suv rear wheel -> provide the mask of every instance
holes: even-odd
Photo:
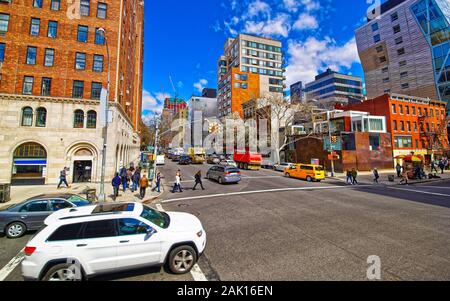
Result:
[[[23,236],[27,230],[26,226],[24,223],[20,222],[13,222],[6,227],[5,232],[8,238],[13,238],[11,239],[19,238]]]
[[[186,245],[184,246],[176,247],[170,252],[168,265],[171,272],[175,274],[184,274],[189,273],[197,261],[197,255],[195,251],[191,246]]]
[[[77,271],[78,267],[77,266],[66,263],[61,263],[63,264],[58,264],[51,267],[46,273],[42,279],[42,281],[80,281],[82,280],[82,276],[81,271]]]
[[[218,183],[221,184],[223,184],[223,180],[222,177],[219,177],[218,179]]]

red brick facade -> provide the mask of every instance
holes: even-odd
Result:
[[[0,42],[5,44],[4,61],[1,68],[0,93],[9,94],[22,94],[24,77],[29,76],[34,77],[32,95],[41,95],[41,85],[43,76],[51,79],[51,85],[50,96],[72,98],[73,86],[73,81],[84,81],[83,99],[92,99],[91,88],[92,83],[101,83],[103,87],[107,87],[107,78],[108,66],[107,53],[105,45],[95,44],[96,28],[105,28],[110,52],[111,66],[111,81],[110,100],[119,102],[137,130],[139,126],[141,111],[142,82],[143,32],[143,19],[144,9],[138,0],[123,1],[115,0],[90,0],[90,7],[89,16],[79,16],[79,0],[68,1],[60,0],[60,10],[51,10],[51,0],[42,0],[42,8],[33,7],[33,0],[15,0],[10,3],[0,2],[0,13],[9,15],[8,31],[0,37]],[[77,52],[86,54],[86,65],[84,70],[76,70],[75,65],[75,58]],[[78,25],[88,26],[88,39],[86,43],[77,41]],[[44,54],[46,48],[54,50],[54,59],[53,66],[48,67],[44,66]],[[94,55],[103,55],[103,67],[101,72],[93,72],[93,61]],[[29,46],[37,48],[36,64],[27,64],[27,50]],[[40,19],[39,33],[36,37],[30,34],[31,18]],[[57,38],[48,37],[48,29],[49,21],[57,21]],[[106,19],[97,17],[98,2],[107,4]]]

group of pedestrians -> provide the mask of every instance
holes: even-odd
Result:
[[[439,173],[439,171],[437,170],[437,166],[440,170],[440,172],[442,175],[447,168],[448,170],[449,165],[449,161],[447,157],[444,157],[439,160],[435,160],[431,162],[430,166],[431,172]]]
[[[112,184],[114,192],[114,198],[118,197],[121,185],[124,193],[128,189],[130,189],[132,193],[133,193],[139,189],[139,195],[141,199],[144,199],[146,194],[147,189],[151,186],[150,181],[146,174],[142,174],[142,170],[140,168],[136,169],[133,167],[128,168],[122,167],[112,180]],[[156,191],[160,192],[161,184],[161,172],[157,171],[155,188],[151,191]]]
[[[179,169],[176,173],[175,178],[174,187],[173,185],[172,193],[180,192],[181,194],[183,191],[183,189],[181,185],[182,179],[182,175],[180,170]],[[194,192],[199,184],[203,191],[204,189],[205,191],[202,180],[202,175],[201,171],[199,171],[195,174],[194,178],[195,180],[195,184],[192,190],[193,190]]]

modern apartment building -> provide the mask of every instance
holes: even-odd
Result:
[[[356,39],[359,53],[365,74],[366,88],[368,98],[374,98],[386,93],[397,93],[439,100],[449,103],[450,97],[450,3],[446,0],[391,0],[384,3],[381,7],[381,16],[368,22],[356,31]]]
[[[337,104],[348,104],[355,100],[358,101],[364,99],[362,78],[343,74],[327,69],[326,71],[316,76],[314,81],[306,84],[304,91],[306,96],[306,100],[316,100],[321,107],[332,108]]]
[[[181,110],[183,110],[187,108],[187,104],[183,99],[175,98],[166,98],[164,102],[164,109],[171,111],[172,111],[174,116]]]
[[[302,102],[303,100],[303,96],[304,92],[303,89],[303,85],[302,81],[300,81],[296,83],[291,85],[290,88],[290,95],[291,103],[295,103]]]
[[[0,120],[0,182],[25,183],[29,184],[56,183],[60,172],[66,165],[70,170],[68,181],[100,181],[103,140],[102,127],[99,123],[101,90],[107,86],[109,56],[111,80],[109,97],[111,114],[108,137],[106,178],[110,179],[120,165],[127,165],[139,158],[140,140],[139,135],[141,119],[144,1],[83,0],[79,1],[41,0],[17,0],[11,1],[0,1]],[[79,170],[83,170],[83,178],[76,177]],[[101,29],[106,32],[106,38]]]
[[[345,110],[353,110],[369,112],[374,115],[386,116],[387,131],[392,134],[392,141],[394,157],[402,155],[409,155],[412,151],[417,155],[423,155],[429,163],[433,157],[439,157],[445,155],[449,148],[448,136],[446,122],[445,102],[424,98],[395,94],[386,94],[374,99],[368,100],[360,104],[351,105],[345,108]]]
[[[224,47],[224,53],[220,58],[218,64],[218,118],[225,117],[237,112],[243,118],[242,104],[245,102],[255,98],[262,97],[266,94],[271,93],[283,98],[284,82],[285,78],[284,76],[282,46],[281,42],[271,39],[241,34],[234,39],[228,39]]]

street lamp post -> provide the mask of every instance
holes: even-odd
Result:
[[[108,42],[105,28],[99,28],[100,33],[101,31],[104,38],[107,52],[108,67],[107,84],[107,92],[104,116],[105,116],[105,124],[103,132],[103,146],[102,159],[101,180],[100,187],[99,202],[106,202],[105,185],[106,164],[107,152],[108,130],[109,108],[110,83],[110,56]]]

